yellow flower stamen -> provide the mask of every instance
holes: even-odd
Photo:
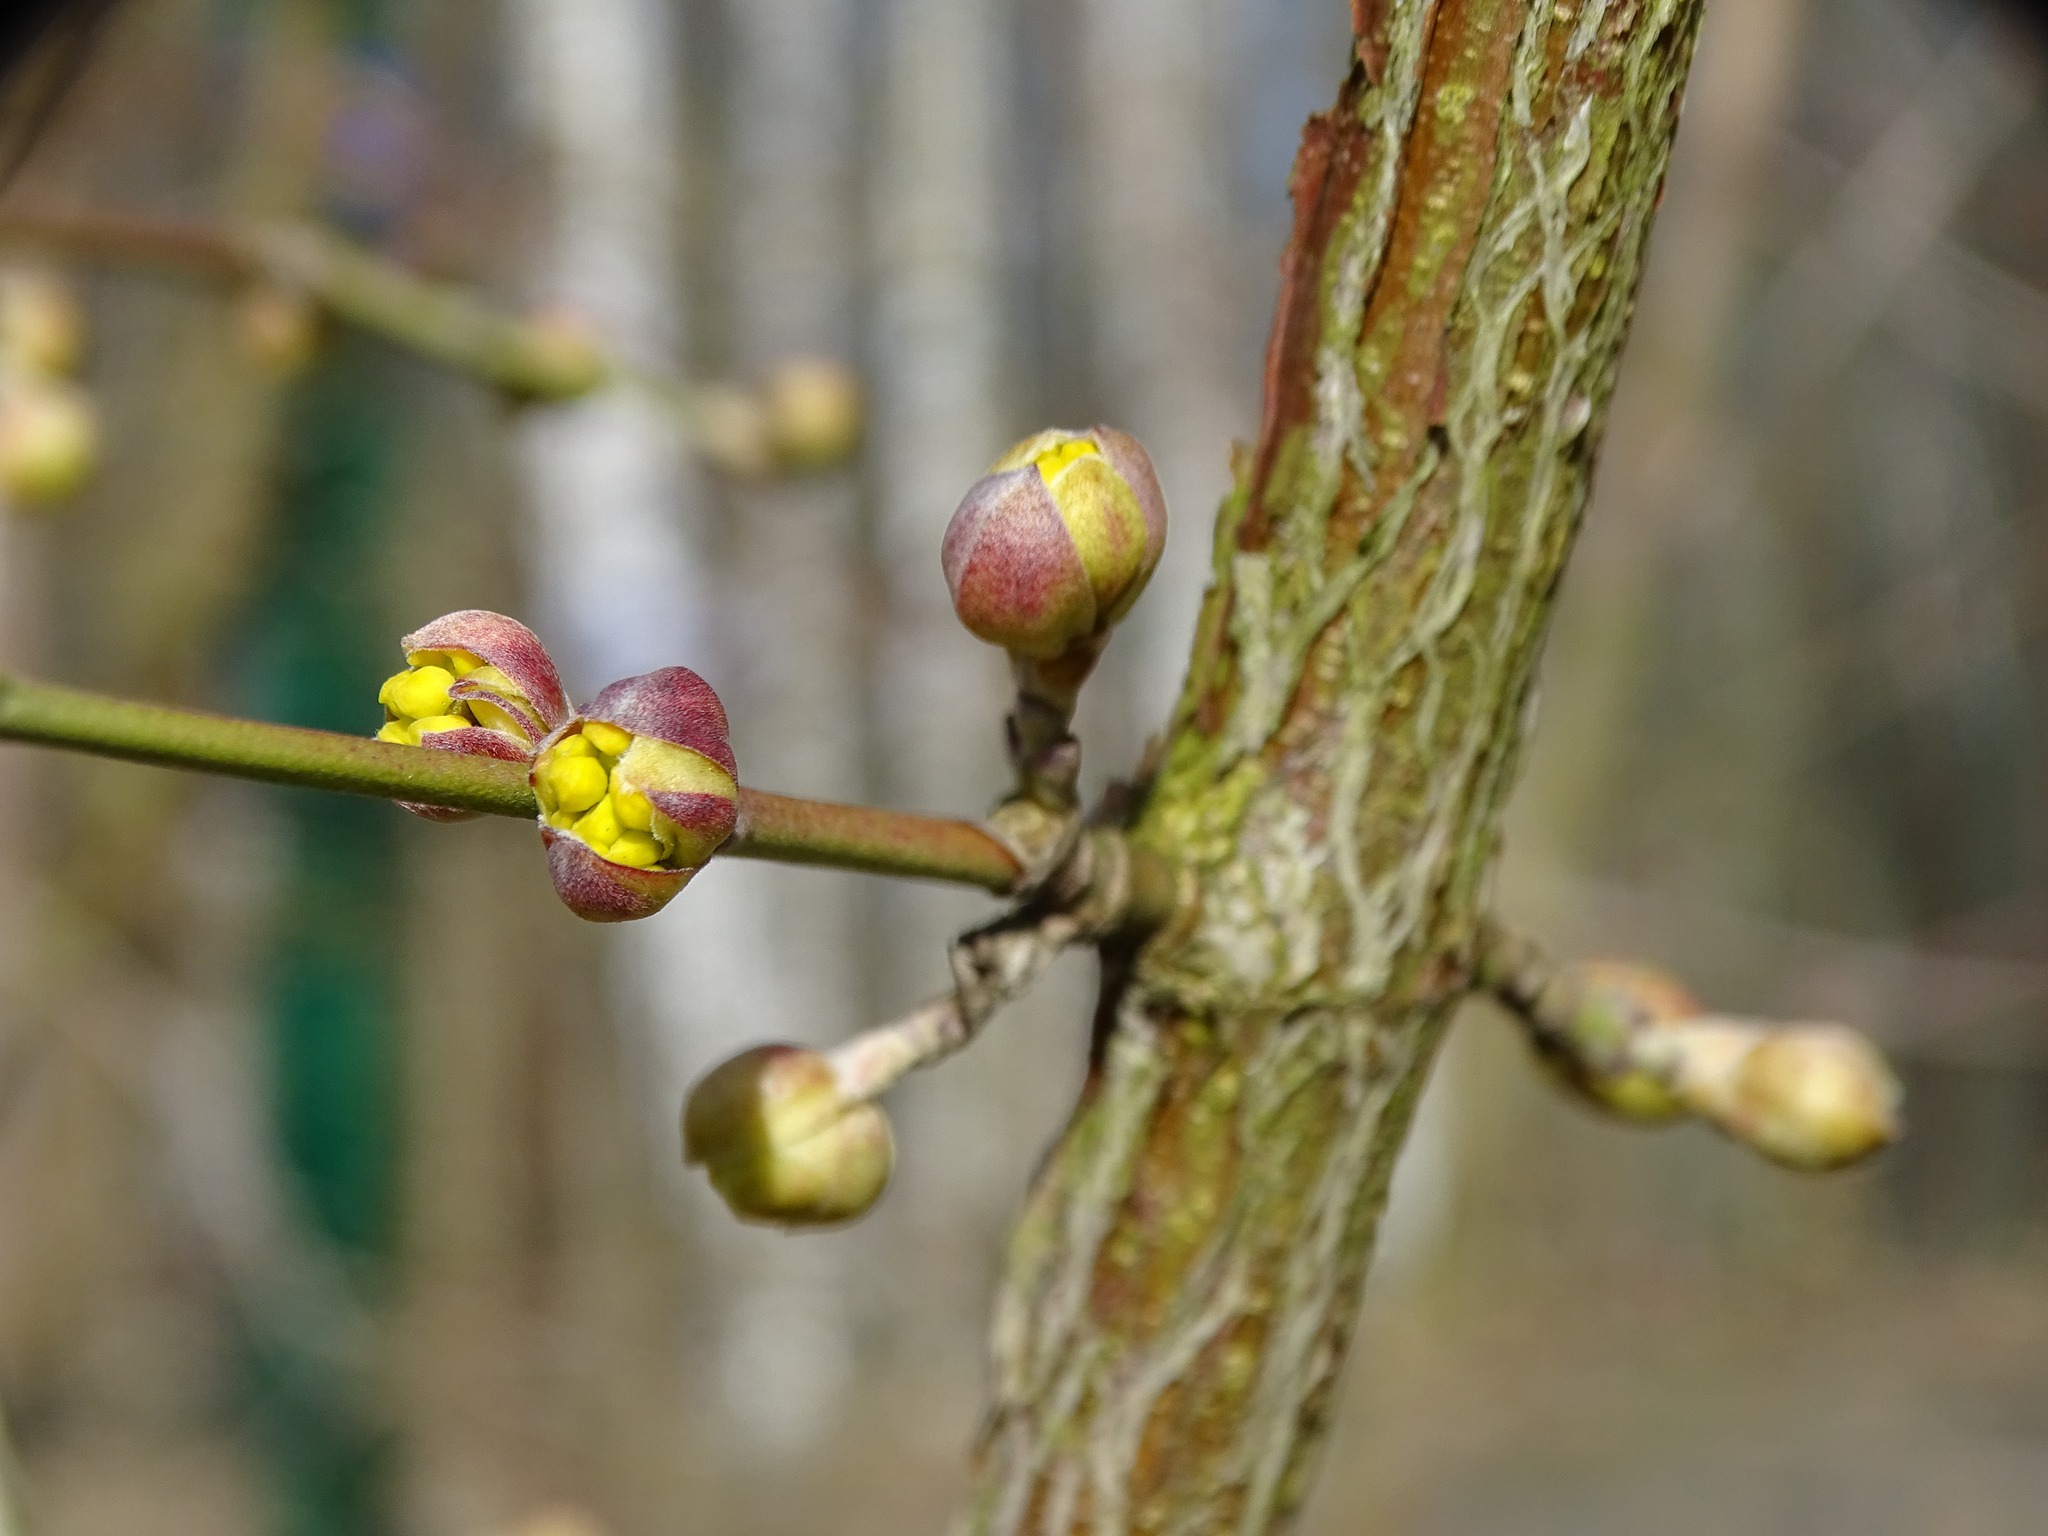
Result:
[[[1032,461],[1048,484],[1073,463],[1085,457],[1100,457],[1100,450],[1092,440],[1085,438],[1073,438],[1058,443],[1035,455]]]
[[[586,721],[540,754],[532,778],[546,824],[558,830],[568,831],[605,858],[633,868],[685,868],[700,864],[710,851],[696,846],[702,839],[685,834],[658,811],[647,794],[633,783],[622,760],[630,749],[643,770],[657,773],[663,783],[706,794],[734,794],[731,776],[698,753],[650,738],[638,739],[624,729],[602,722]]]
[[[598,752],[613,759],[622,756],[635,740],[632,734],[617,726],[597,721],[586,721],[583,727],[583,735]]]
[[[494,703],[478,699],[451,699],[449,690],[459,678],[470,678],[511,700],[524,702],[524,696],[503,672],[464,650],[408,652],[408,668],[386,679],[377,696],[389,716],[376,739],[416,746],[423,734],[479,726],[525,741],[530,740],[530,723]]]

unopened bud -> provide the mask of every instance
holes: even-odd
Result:
[[[0,276],[0,361],[8,370],[50,379],[65,376],[76,370],[83,350],[84,317],[72,286],[52,272],[17,269]]]
[[[798,358],[782,364],[768,376],[761,393],[769,442],[776,462],[792,470],[818,470],[845,460],[857,448],[863,428],[864,404],[859,377],[843,363],[827,358]]]
[[[402,639],[408,667],[385,681],[377,696],[387,715],[378,740],[515,761],[530,760],[540,742],[569,716],[569,707],[552,659],[537,636],[517,620],[486,610],[461,610],[438,618]],[[400,801],[405,808],[433,821],[465,820],[474,813]]]
[[[767,407],[755,394],[728,384],[701,384],[691,391],[691,425],[696,446],[703,459],[719,472],[744,480],[762,479],[773,473],[775,447]]]
[[[1818,1171],[1846,1166],[1874,1153],[1898,1138],[1899,1088],[1883,1058],[1869,1042],[1852,1030],[1830,1025],[1801,1025],[1770,1031],[1747,1052],[1735,1076],[1726,1124],[1732,1135],[1777,1162],[1793,1168]]]
[[[556,893],[575,914],[592,921],[623,921],[649,916],[677,895],[731,833],[737,819],[738,789],[725,712],[710,685],[686,668],[672,667],[613,683],[543,743],[530,772]]]
[[[792,1044],[758,1046],[720,1064],[692,1088],[682,1116],[685,1163],[703,1166],[713,1187],[741,1220],[788,1226],[821,1226],[849,1221],[869,1211],[886,1187],[893,1163],[893,1141],[886,1115],[874,1104],[848,1096],[825,1054]]]
[[[1703,1009],[1687,988],[1672,974],[1654,966],[1622,961],[1589,961],[1573,966],[1571,981],[1579,990],[1570,1051],[1548,1053],[1544,1058],[1598,1105],[1623,1118],[1640,1122],[1662,1122],[1686,1114],[1686,1103],[1660,1077],[1636,1064],[1627,1045],[1638,1031],[1701,1015]]]
[[[61,380],[22,376],[0,385],[0,490],[9,500],[28,505],[49,505],[68,500],[82,488],[97,467],[99,444],[98,418],[89,397],[79,388]]]
[[[303,371],[317,354],[324,331],[324,316],[319,304],[304,292],[275,283],[260,283],[246,290],[236,306],[235,325],[241,345],[251,359],[265,371],[286,379]]]
[[[947,528],[941,560],[958,616],[971,632],[1020,656],[1047,661],[1106,631],[1133,605],[1159,560],[1166,533],[1166,506],[1149,458],[1134,438],[1100,426],[1085,432],[1047,430],[1013,447],[967,493]]]
[[[611,368],[595,328],[587,316],[570,307],[557,305],[540,308],[529,317],[519,336],[514,354],[508,359],[509,382],[514,393],[534,400],[555,401],[573,399],[589,393],[606,382]]]

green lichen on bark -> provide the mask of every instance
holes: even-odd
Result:
[[[995,1332],[995,1393],[966,1529],[988,1534],[1268,1532],[1298,1504],[1351,1327],[1386,1183],[1440,1032],[1468,983],[1472,945],[1551,600],[1584,505],[1699,19],[1700,0],[1358,0],[1358,58],[1334,110],[1310,122],[1295,173],[1296,216],[1268,358],[1264,422],[1218,522],[1215,569],[1183,698],[1136,836],[1196,870],[1201,911],[1140,955],[1117,999],[1081,1109],[1041,1176],[1014,1239]]]

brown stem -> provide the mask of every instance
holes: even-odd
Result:
[[[1046,1162],[1012,1242],[995,1332],[994,1387],[966,1530],[976,1536],[1215,1531],[1260,1536],[1282,1527],[1307,1491],[1389,1177],[1438,1041],[1466,982],[1541,639],[1587,490],[1665,167],[1702,0],[1362,0],[1354,65],[1334,109],[1310,122],[1294,174],[1295,217],[1267,359],[1263,423],[1217,531],[1215,568],[1181,705],[1133,838],[1189,871],[1200,907],[1141,951],[1105,1008],[1095,1067],[1068,1133]]]

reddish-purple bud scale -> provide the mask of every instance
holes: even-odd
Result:
[[[542,835],[548,858],[550,876],[558,896],[573,913],[590,922],[631,921],[653,915],[678,894],[696,873],[696,868],[677,870],[632,868],[605,858],[573,835],[543,826]]]
[[[534,631],[516,620],[489,610],[460,610],[435,619],[402,639],[401,645],[408,654],[426,651],[466,651],[503,673],[543,725],[535,739],[562,723],[570,713],[569,703],[549,653]],[[462,697],[460,679],[450,697]]]
[[[720,700],[707,682],[685,667],[669,667],[609,684],[581,713],[582,718],[612,724],[636,736],[645,736],[694,750],[735,776],[738,770],[729,745],[729,722]]]
[[[1015,446],[966,494],[946,531],[941,561],[958,615],[971,632],[1020,656],[1048,662],[1105,633],[1136,601],[1164,549],[1166,506],[1149,459],[1133,438],[1100,426],[1086,432],[1046,431]]]

